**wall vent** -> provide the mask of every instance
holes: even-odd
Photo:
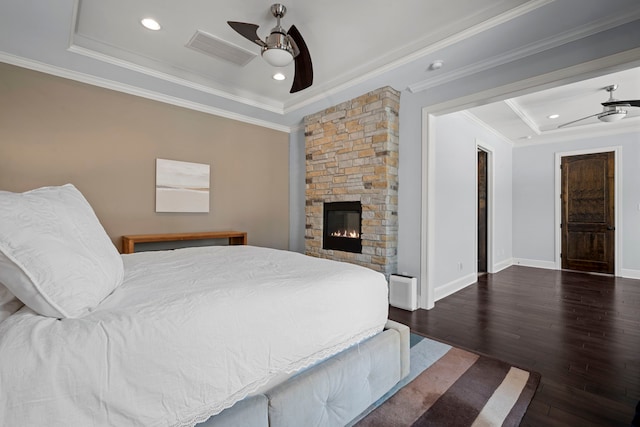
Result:
[[[256,53],[232,44],[202,31],[197,30],[190,40],[186,45],[188,47],[199,52],[217,59],[221,59],[243,67],[258,55]]]

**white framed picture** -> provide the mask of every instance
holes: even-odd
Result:
[[[156,212],[172,212],[205,213],[209,212],[210,170],[210,165],[163,159],[156,159]]]

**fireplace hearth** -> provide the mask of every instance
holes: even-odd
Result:
[[[361,227],[362,205],[358,200],[353,202],[325,202],[323,206],[324,213],[323,232],[323,249],[330,250],[337,250],[355,253],[362,253]]]

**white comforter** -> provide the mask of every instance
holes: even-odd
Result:
[[[37,315],[26,307],[0,324],[0,426],[149,426],[192,425],[228,407],[279,374],[299,370],[382,330],[387,317],[387,287],[384,275],[358,266],[313,258],[294,253],[246,246],[200,248],[124,255],[125,282],[90,314],[82,318],[58,320]]]

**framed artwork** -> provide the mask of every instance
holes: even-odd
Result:
[[[176,212],[205,213],[209,212],[210,169],[210,165],[204,164],[162,159],[156,159],[156,212]]]

